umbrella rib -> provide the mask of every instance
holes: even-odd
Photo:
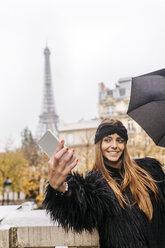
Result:
[[[165,134],[163,134],[160,138],[158,142],[158,145],[159,143]]]
[[[138,106],[138,107],[133,108],[129,111],[130,112],[137,109],[138,108],[142,106],[146,106],[144,105],[157,101],[165,101],[165,99],[157,99],[155,100],[149,101],[146,103],[139,105]],[[128,112],[127,112],[127,113],[128,113]]]

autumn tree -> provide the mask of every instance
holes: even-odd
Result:
[[[48,157],[41,152],[36,140],[33,136],[31,132],[28,128],[25,128],[21,134],[22,138],[22,147],[21,149],[23,154],[25,158],[28,162],[28,170],[25,172],[24,177],[25,178],[23,188],[27,198],[32,198],[40,201],[41,202],[43,198],[43,190],[47,177],[47,166],[46,166],[48,159]]]
[[[1,192],[3,195],[3,184],[7,177],[9,177],[12,181],[12,191],[15,192],[19,193],[23,191],[23,185],[24,181],[22,176],[24,173],[28,168],[28,162],[24,157],[21,151],[17,150],[16,151],[12,151],[6,150],[5,152],[1,153],[0,154],[0,178]]]
[[[38,165],[38,164],[40,161],[40,154],[38,145],[36,140],[33,136],[31,132],[28,128],[25,128],[21,134],[22,138],[22,148],[21,148],[25,158],[29,161],[29,166],[33,166]]]
[[[90,130],[84,130],[84,132],[82,136],[80,137],[81,143],[82,145],[76,148],[75,156],[78,157],[79,161],[78,163],[78,167],[77,169],[79,173],[85,173],[87,171],[91,170],[93,168],[94,158],[94,153],[93,136],[94,136],[92,131]]]

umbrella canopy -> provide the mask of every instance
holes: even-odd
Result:
[[[160,70],[156,71],[144,75],[132,78],[131,96],[127,114],[135,120],[146,132],[153,140],[157,145],[165,147],[165,69]]]

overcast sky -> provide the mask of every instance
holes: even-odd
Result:
[[[66,122],[76,122],[82,118],[89,119],[97,116],[98,92],[98,82],[104,82],[107,87],[113,88],[118,79],[124,77],[140,75],[149,72],[160,69],[165,67],[165,0],[64,0],[0,0],[0,7],[0,119],[1,123],[0,127],[0,147],[1,151],[8,143],[13,143],[13,146],[18,146],[20,141],[20,134],[26,126],[35,134],[38,122],[38,117],[41,113],[43,93],[44,77],[44,59],[43,50],[47,44],[51,51],[51,65],[53,89],[56,108],[59,117]]]

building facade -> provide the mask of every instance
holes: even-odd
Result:
[[[94,156],[94,138],[96,129],[100,122],[100,119],[84,120],[83,119],[76,123],[64,124],[66,123],[60,123],[59,128],[59,133],[60,139],[64,139],[66,143],[64,144],[70,148],[74,148],[75,150],[75,156],[79,159],[78,168],[79,172],[83,172],[92,168]]]

